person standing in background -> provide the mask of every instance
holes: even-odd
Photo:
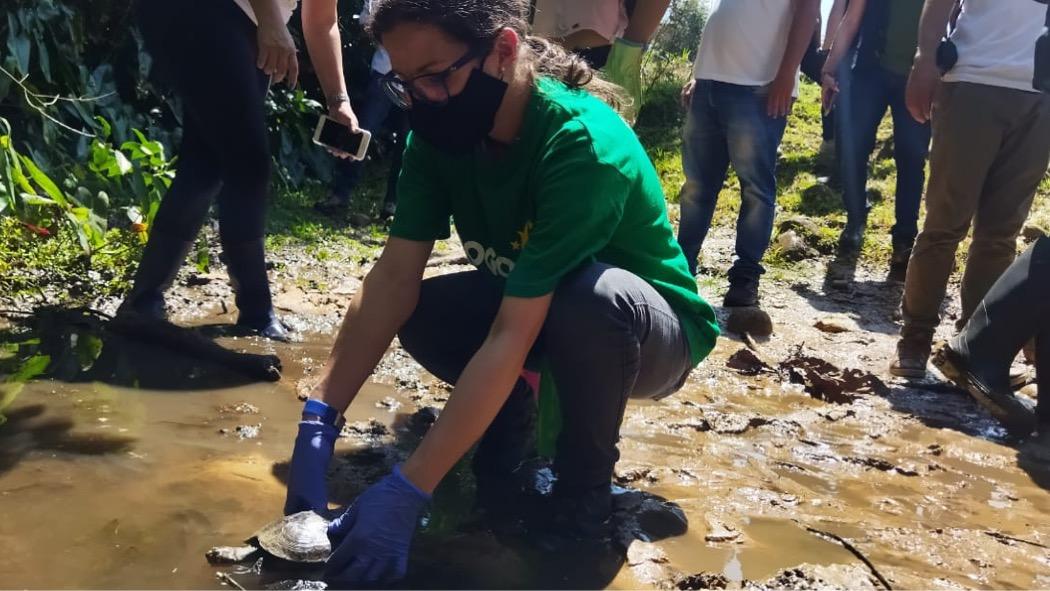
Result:
[[[384,91],[381,84],[382,77],[391,71],[390,58],[384,48],[377,46],[372,58],[369,78],[362,103],[359,118],[359,126],[376,134],[386,124],[393,132],[390,169],[387,176],[387,189],[380,211],[380,219],[391,219],[396,211],[397,195],[396,189],[407,132],[407,118],[403,110],[397,108]],[[364,161],[342,159],[337,163],[335,175],[328,197],[315,206],[320,212],[330,215],[344,214],[363,172]],[[361,27],[368,27],[373,0],[366,0],[358,19]]]
[[[819,11],[819,0],[753,0],[746,2],[722,0],[715,3],[703,32],[695,65],[694,80],[683,89],[683,99],[689,110],[684,131],[682,158],[686,181],[680,193],[681,219],[678,238],[692,273],[696,275],[698,255],[709,230],[719,195],[731,163],[741,183],[741,207],[737,224],[736,259],[728,274],[730,286],[723,303],[727,307],[757,307],[759,280],[764,271],[760,261],[768,248],[773,228],[777,190],[776,173],[778,150],[797,92],[799,65],[813,34]]]
[[[550,39],[581,56],[596,70],[601,70],[605,78],[622,87],[633,102],[621,111],[630,122],[635,118],[642,102],[641,67],[646,47],[656,32],[670,4],[670,0],[572,0],[534,0],[532,34]]]
[[[263,103],[270,85],[284,81],[294,87],[298,74],[296,47],[286,25],[297,5],[297,0],[141,0],[138,5],[140,29],[159,75],[174,91],[183,106],[183,131],[175,179],[162,201],[134,278],[134,286],[121,305],[117,314],[138,314],[154,318],[165,318],[164,291],[170,286],[196,238],[214,199],[218,199],[220,240],[227,269],[236,294],[237,324],[273,340],[288,340],[288,333],[274,313],[265,260],[264,231],[272,162]],[[336,0],[304,0],[302,11],[302,27],[309,53],[326,98],[329,116],[355,131],[359,125],[349,101],[344,78]]]
[[[917,49],[919,20],[923,9],[923,0],[897,0],[890,2],[854,0],[840,29],[822,75],[823,95],[825,110],[829,109],[840,87],[839,79],[840,65],[856,45],[856,60],[850,75],[852,96],[841,108],[845,109],[844,122],[851,130],[852,144],[842,148],[851,152],[842,164],[853,168],[843,172],[843,199],[847,215],[847,223],[839,239],[840,251],[851,256],[857,254],[862,246],[870,207],[867,197],[868,162],[875,147],[879,126],[888,108],[892,114],[894,155],[897,170],[895,202],[896,223],[892,230],[891,276],[903,280],[918,228],[919,211],[925,180],[925,167],[931,132],[929,122],[917,122],[909,114],[905,99],[906,82]],[[859,43],[854,43],[859,31]]]
[[[961,287],[960,327],[970,318],[979,302],[1017,255],[1016,240],[1027,217],[1040,181],[1045,177],[1050,157],[1050,97],[1033,89],[1036,42],[1045,32],[1046,5],[1033,1],[965,0],[950,40],[958,61],[938,64],[938,47],[955,6],[955,0],[927,0],[921,21],[918,49],[907,85],[906,98],[909,111],[921,124],[932,120],[933,132],[929,182],[926,195],[927,215],[915,245],[907,272],[902,307],[904,321],[891,373],[904,377],[923,377],[959,243],[974,229]]]

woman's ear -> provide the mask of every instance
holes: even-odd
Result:
[[[497,36],[494,46],[486,65],[487,73],[502,80],[512,75],[517,62],[521,39],[517,32],[510,28],[503,28]]]

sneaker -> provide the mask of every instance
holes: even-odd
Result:
[[[1036,415],[1033,407],[1024,399],[1015,395],[1012,391],[990,387],[970,371],[965,357],[954,351],[948,343],[938,349],[933,357],[933,362],[943,375],[961,389],[965,390],[1003,424],[1012,435],[1027,436],[1036,428]]]
[[[892,363],[889,370],[892,375],[899,377],[918,379],[926,377],[928,360],[930,355],[930,344],[901,338],[897,346],[897,357]]]
[[[746,278],[736,278],[730,280],[730,286],[724,298],[723,307],[753,307],[758,305],[759,301],[759,282],[758,278],[744,277]]]

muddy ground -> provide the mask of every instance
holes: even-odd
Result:
[[[1050,464],[1033,445],[1009,441],[997,423],[967,396],[936,380],[906,385],[886,373],[897,335],[900,285],[886,279],[885,267],[850,269],[815,257],[770,274],[763,286],[763,301],[775,324],[774,335],[757,341],[727,334],[681,392],[659,403],[631,403],[622,428],[621,460],[617,468],[619,539],[628,551],[595,555],[580,547],[557,550],[476,524],[471,510],[469,469],[462,466],[446,479],[417,541],[409,587],[817,588],[1050,588]],[[290,248],[274,255],[277,308],[303,339],[289,346],[226,337],[223,344],[282,356],[285,379],[271,386],[210,379],[206,371],[165,354],[157,371],[123,382],[101,378],[34,381],[19,395],[0,434],[0,548],[0,587],[221,587],[218,569],[248,587],[266,585],[281,577],[209,566],[202,555],[207,547],[238,542],[279,511],[297,408],[320,368],[346,304],[372,261],[331,255],[323,262]],[[395,343],[353,409],[330,472],[333,501],[346,502],[408,452],[448,398],[449,388],[421,370]],[[206,277],[185,267],[169,299],[178,322],[197,325],[230,322],[233,300],[220,265]],[[731,235],[723,231],[708,239],[704,267],[727,269],[732,247]],[[464,270],[451,243],[436,256],[431,275]],[[864,372],[844,391],[823,381],[850,367]],[[702,295],[719,304],[725,280],[702,279]],[[112,311],[115,302],[98,302],[102,311]]]

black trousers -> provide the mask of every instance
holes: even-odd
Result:
[[[255,24],[230,0],[140,0],[138,9],[141,30],[159,78],[176,93],[183,107],[183,138],[179,148],[175,179],[163,200],[155,220],[155,231],[183,240],[194,240],[213,201],[218,200],[221,239],[228,244],[248,242],[263,237],[266,205],[271,175],[271,161],[264,106],[270,78],[256,67],[257,48]]]
[[[677,314],[652,286],[631,272],[594,262],[566,276],[555,290],[548,316],[526,365],[531,368],[543,357],[557,386],[563,421],[555,459],[559,488],[570,491],[609,485],[619,453],[616,446],[628,398],[662,398],[680,389],[692,367],[688,342]],[[425,279],[416,310],[400,332],[401,344],[419,363],[436,376],[453,385],[487,336],[503,297],[502,283],[480,270]],[[490,427],[490,431],[521,423],[517,415],[524,412],[520,398],[512,397]]]

